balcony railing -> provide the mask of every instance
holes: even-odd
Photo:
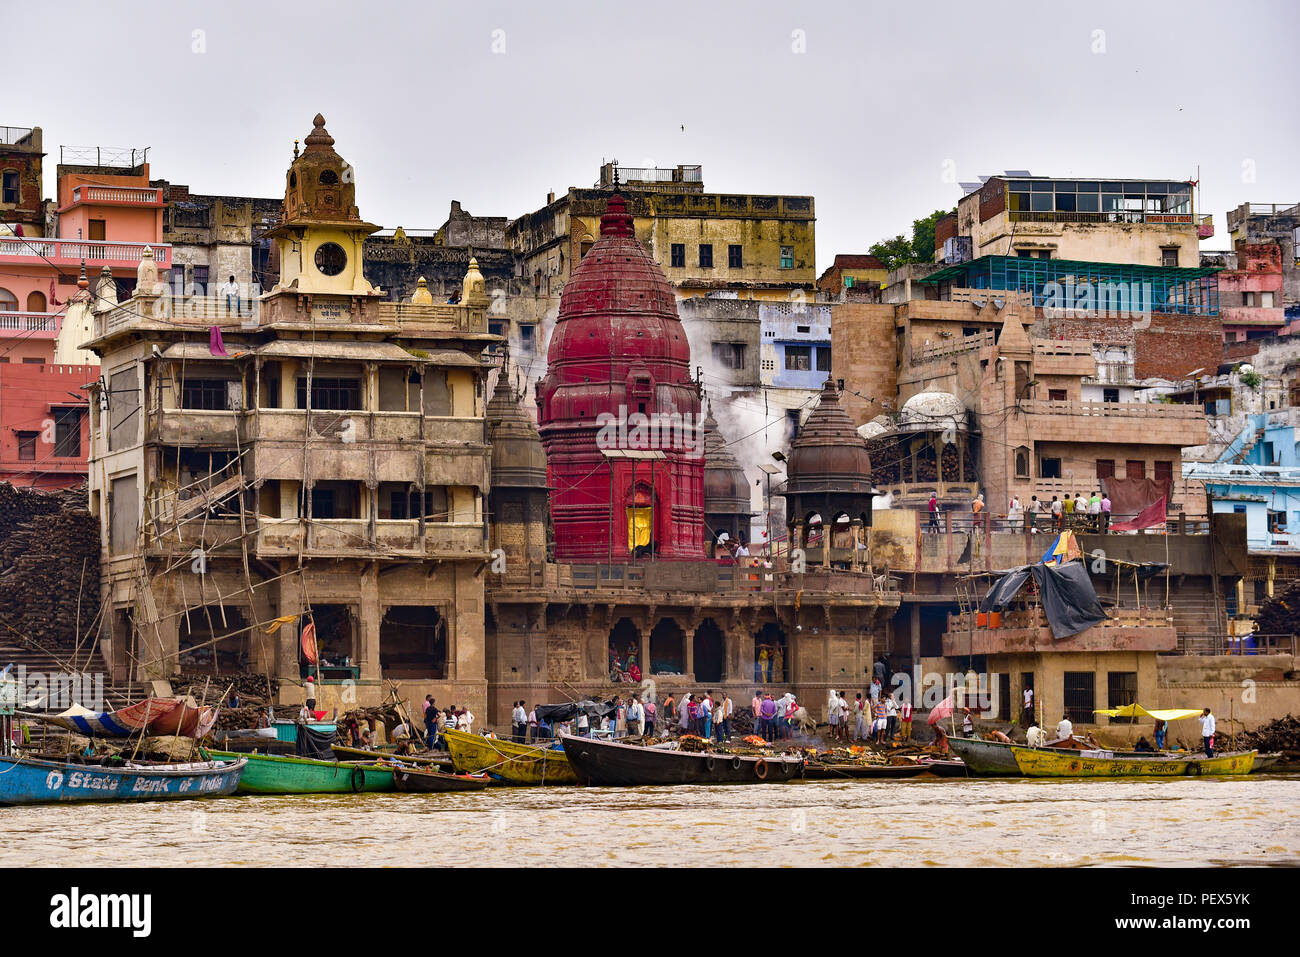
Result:
[[[46,260],[61,265],[73,266],[84,259],[88,265],[139,265],[145,247],[152,248],[155,260],[161,268],[171,264],[171,246],[167,244],[136,243],[93,240],[79,240],[33,237],[0,237],[0,262],[16,262],[29,263],[35,260]]]
[[[1197,217],[1190,213],[1158,213],[1135,210],[1118,210],[1103,212],[1054,211],[1050,210],[1034,211],[1008,211],[1009,221],[1013,223],[1110,223],[1176,225],[1194,225],[1197,221]]]
[[[8,337],[12,334],[23,334],[24,338],[51,339],[57,337],[60,325],[61,316],[52,314],[20,312],[0,312],[0,338]]]
[[[1136,381],[1133,362],[1124,360],[1104,361],[1098,360],[1096,364],[1096,375],[1089,377],[1085,377],[1082,381],[1086,384],[1105,385],[1110,386],[1133,385]]]
[[[102,203],[140,205],[163,205],[162,188],[149,188],[88,185],[75,187],[72,192],[72,203]]]
[[[1074,415],[1116,418],[1146,418],[1172,420],[1203,420],[1204,414],[1200,407],[1173,404],[1128,402],[1080,402],[1049,400],[1034,400],[1028,403],[1030,412],[1042,415]]]

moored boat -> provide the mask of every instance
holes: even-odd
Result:
[[[803,757],[776,755],[767,757],[691,752],[658,747],[646,747],[565,735],[561,738],[566,753],[580,782],[590,785],[650,786],[655,785],[740,783],[753,784],[781,782],[801,778],[804,766]]]
[[[1011,750],[1022,774],[1032,777],[1161,777],[1191,775],[1245,775],[1251,772],[1257,751],[1220,754],[1213,757],[1162,755],[1150,757],[1116,757],[1110,752],[1099,751],[1065,752],[1011,745]]]
[[[238,783],[238,793],[275,794],[345,793],[388,791],[394,790],[393,769],[379,765],[347,762],[334,762],[283,755],[244,754],[204,750],[200,753],[218,758],[247,758],[247,764]]]
[[[22,805],[48,803],[184,799],[228,795],[235,791],[247,762],[236,754],[228,760],[153,765],[129,762],[119,766],[77,763],[22,756],[0,756],[0,804]]]
[[[485,772],[510,784],[523,785],[559,785],[576,784],[579,780],[565,752],[545,746],[529,745],[447,729],[443,733],[455,769],[461,773],[476,773]]]
[[[410,793],[434,793],[483,790],[491,784],[491,779],[485,774],[475,775],[447,773],[442,771],[404,767],[397,767],[392,771],[396,791]]]
[[[1020,776],[1021,772],[1011,751],[1012,746],[1003,742],[968,738],[948,737],[949,749],[964,762],[967,770],[972,774],[994,776]]]
[[[398,757],[392,749],[369,750],[361,748],[356,748],[335,743],[330,748],[339,761],[355,761],[370,762],[388,757]],[[451,768],[452,761],[449,755],[435,753],[427,755],[400,755],[401,763],[423,767],[432,766]]]

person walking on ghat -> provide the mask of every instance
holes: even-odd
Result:
[[[910,695],[905,694],[900,708],[902,729],[901,738],[904,741],[910,741],[912,734],[912,704]]]
[[[855,721],[854,740],[860,741],[866,739],[866,721],[864,711],[864,705],[862,693],[858,692],[855,697],[854,707]]]
[[[1214,739],[1216,728],[1215,718],[1210,708],[1205,707],[1200,718],[1202,733],[1203,750],[1208,758],[1214,758]]]

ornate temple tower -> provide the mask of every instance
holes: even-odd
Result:
[[[705,519],[710,542],[716,542],[721,532],[726,532],[729,539],[748,544],[751,536],[751,516],[749,484],[744,472],[718,429],[718,424],[713,417],[711,403],[709,413],[704,422],[705,436],[704,490],[705,498]]]
[[[621,196],[612,195],[601,221],[601,236],[575,269],[562,294],[557,323],[549,345],[547,375],[536,385],[540,432],[547,457],[555,535],[555,558],[560,561],[618,562],[652,554],[661,559],[704,559],[703,441],[699,387],[691,378],[690,349],[677,313],[674,292],[661,269],[638,242]]]
[[[827,379],[817,405],[791,444],[786,482],[781,491],[787,501],[787,518],[792,546],[806,548],[816,545],[807,557],[810,564],[820,558],[823,564],[829,564],[832,550],[845,550],[855,566],[860,557],[855,543],[863,541],[863,528],[870,526],[873,488],[871,463],[866,440],[858,435],[852,421],[839,403],[838,393],[832,381]],[[811,524],[820,525],[822,532],[817,543],[808,541]]]

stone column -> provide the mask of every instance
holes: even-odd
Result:
[[[638,656],[640,663],[643,676],[647,676],[651,674],[650,656],[650,645],[649,628],[640,628],[638,639]]]
[[[358,634],[356,638],[357,657],[361,680],[377,681],[381,678],[380,657],[380,628],[383,610],[379,598],[379,587],[376,563],[368,563],[361,573],[358,609]],[[454,628],[449,621],[449,641]]]

